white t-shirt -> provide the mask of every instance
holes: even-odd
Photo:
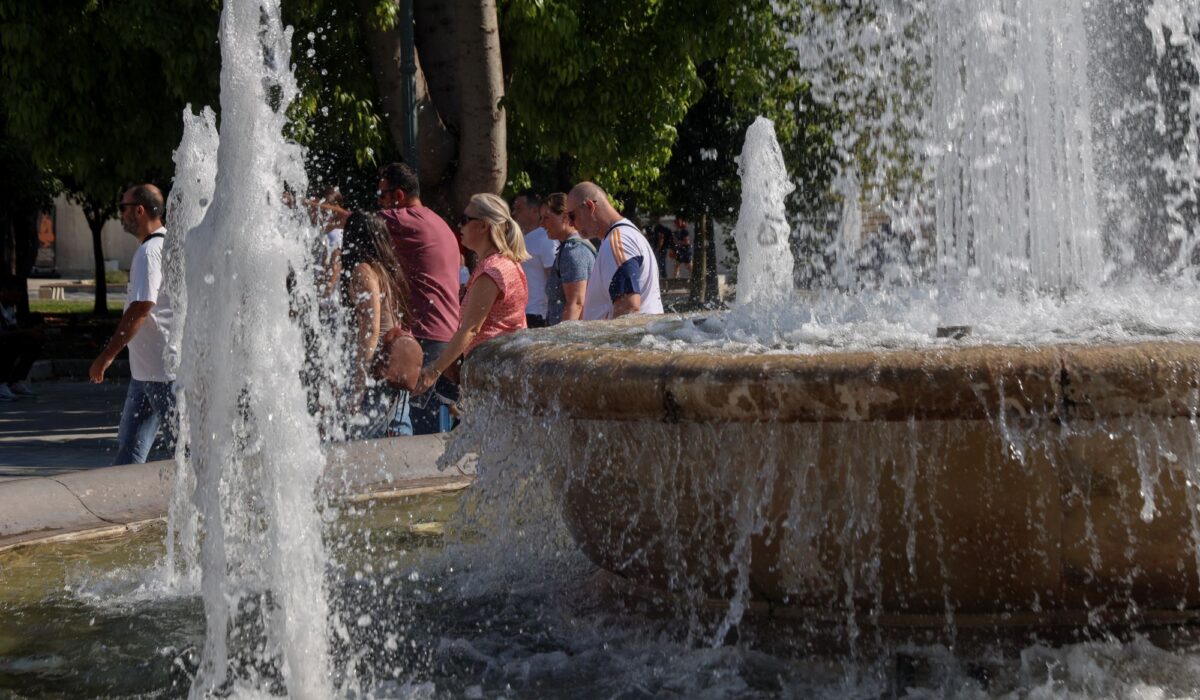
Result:
[[[522,263],[528,286],[528,300],[526,308],[526,314],[546,317],[548,310],[548,300],[545,289],[547,280],[546,269],[553,267],[559,243],[549,238],[543,227],[539,227],[525,234],[524,240],[527,251],[532,258]]]
[[[641,298],[641,314],[663,314],[657,262],[650,244],[640,230],[627,219],[623,218],[614,224],[606,234],[601,244],[587,285],[582,320],[599,320],[612,318],[613,304],[610,289],[617,271],[629,260],[641,257],[641,267],[636,279],[636,285]]]
[[[343,241],[343,228],[334,228],[325,233],[326,239],[327,254],[331,256],[333,252],[341,249]]]
[[[128,344],[131,374],[133,378],[142,381],[165,382],[173,380],[166,372],[164,353],[173,315],[167,291],[163,288],[162,260],[164,244],[163,237],[149,238],[135,251],[130,268],[130,277],[125,308],[134,302],[152,301],[154,305],[145,321]],[[153,234],[166,234],[166,228],[160,228]]]

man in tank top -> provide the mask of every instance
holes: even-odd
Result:
[[[146,462],[162,427],[164,439],[161,444],[166,448],[174,445],[176,420],[174,379],[167,370],[164,354],[173,314],[166,290],[162,288],[162,259],[166,229],[163,224],[164,202],[162,192],[151,183],[130,187],[122,196],[118,206],[122,227],[140,242],[132,260],[125,308],[115,333],[89,370],[92,383],[102,383],[106,371],[123,348],[128,347],[131,377],[118,431],[118,450],[113,465]]]

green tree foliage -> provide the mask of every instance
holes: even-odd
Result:
[[[736,3],[687,0],[616,0],[600,3],[583,0],[508,0],[500,6],[502,47],[509,81],[505,100],[510,124],[510,170],[516,185],[526,184],[527,172],[542,162],[569,158],[579,176],[593,178],[614,190],[635,190],[651,188],[669,157],[677,135],[676,127],[704,89],[695,69],[713,50],[719,29],[732,19]]]
[[[828,185],[831,113],[813,104],[788,39],[795,33],[800,4],[810,0],[749,0],[735,4],[719,0],[617,0],[601,3],[584,0],[507,0],[502,6],[501,26],[506,70],[510,77],[506,101],[510,123],[510,168],[515,186],[563,187],[569,179],[592,178],[647,210],[676,210],[725,216],[736,207],[740,195],[735,160],[746,128],[758,114],[772,119],[799,187],[797,202],[815,202]]]
[[[164,179],[171,174],[171,155],[181,136],[181,113],[184,105],[211,103],[217,91],[216,0],[179,0],[168,3],[146,0],[29,3],[22,0],[0,0],[0,55],[3,65],[0,99],[8,111],[11,135],[27,143],[37,164],[63,178],[79,196],[97,203],[114,204],[123,184],[140,179]]]
[[[180,0],[166,4],[156,0],[27,2],[23,0],[0,0],[0,102],[7,117],[9,135],[27,148],[37,168],[62,181],[67,191],[83,204],[92,230],[97,283],[96,314],[107,314],[100,231],[125,184],[146,180],[167,184],[172,171],[171,155],[181,136],[181,114],[184,104],[211,102],[217,87],[216,0]]]
[[[294,28],[292,56],[301,93],[291,106],[292,137],[308,147],[308,168],[312,187],[338,186],[355,206],[366,206],[374,202],[377,166],[395,159],[399,148],[391,142],[379,103],[362,34],[364,18],[360,17],[360,4],[354,0],[285,0],[283,4],[284,22]],[[394,22],[395,4],[392,0],[374,0],[375,14],[369,19],[384,27]]]
[[[509,127],[509,171],[515,184],[557,189],[583,177],[593,178],[642,208],[726,212],[737,203],[735,156],[746,127],[757,113],[773,118],[796,176],[811,179],[810,193],[822,190],[829,115],[811,105],[787,42],[797,0],[608,0],[501,0],[499,8]],[[180,112],[185,104],[217,106],[219,65],[217,34],[220,0],[118,0],[58,0],[46,3],[0,0],[0,103],[10,110],[12,137],[28,145],[35,163],[62,180],[98,217],[108,214],[123,183],[149,178],[166,184],[171,171],[170,155],[181,134]],[[308,147],[313,187],[337,184],[359,205],[372,201],[375,167],[396,156],[363,38],[367,20],[382,28],[394,23],[397,0],[284,0],[284,20],[294,28],[292,57],[302,93],[290,107],[293,136]],[[700,150],[718,157],[704,161]]]

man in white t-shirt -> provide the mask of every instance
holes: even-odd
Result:
[[[652,247],[638,227],[622,216],[612,205],[605,191],[593,182],[584,182],[575,186],[568,195],[568,217],[586,238],[603,238],[587,285],[582,320],[612,319],[632,313],[661,314],[663,310],[659,284],[659,271]]]
[[[126,306],[115,333],[89,370],[92,383],[102,383],[107,369],[124,348],[128,346],[132,379],[129,385],[118,432],[118,452],[113,464],[144,463],[147,459],[162,426],[164,433],[164,448],[174,444],[176,420],[174,378],[167,372],[164,354],[172,318],[171,306],[162,282],[162,257],[166,230],[163,225],[164,203],[162,192],[151,183],[130,187],[122,196],[118,207],[123,228],[138,239],[139,245],[131,264]]]
[[[540,223],[542,201],[540,196],[528,190],[518,195],[514,200],[512,208],[513,219],[520,225],[525,235],[524,240],[527,251],[531,257],[522,264],[528,284],[528,300],[526,308],[526,322],[528,328],[538,328],[547,326],[548,308],[548,299],[545,289],[548,276],[558,251],[558,243],[550,238]]]

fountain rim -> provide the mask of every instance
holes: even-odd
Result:
[[[174,460],[75,471],[53,476],[30,476],[0,483],[0,553],[50,542],[83,540],[129,532],[166,516],[176,469]],[[465,458],[438,468],[449,438],[446,433],[329,444],[324,449],[328,463],[320,487],[331,500],[343,502],[393,498],[427,492],[463,489],[474,479],[474,458]]]
[[[1200,411],[1200,341],[1147,341],[1100,345],[1079,344],[955,346],[877,351],[839,350],[814,354],[738,354],[700,351],[684,353],[654,348],[615,348],[577,340],[555,338],[555,328],[514,333],[480,344],[464,367],[464,384],[471,394],[489,396],[528,413],[582,420],[653,421],[665,423],[813,423],[836,422],[994,420],[1003,414],[1065,422],[1115,417],[1194,418]],[[662,316],[638,316],[600,323],[615,331],[637,331]]]

